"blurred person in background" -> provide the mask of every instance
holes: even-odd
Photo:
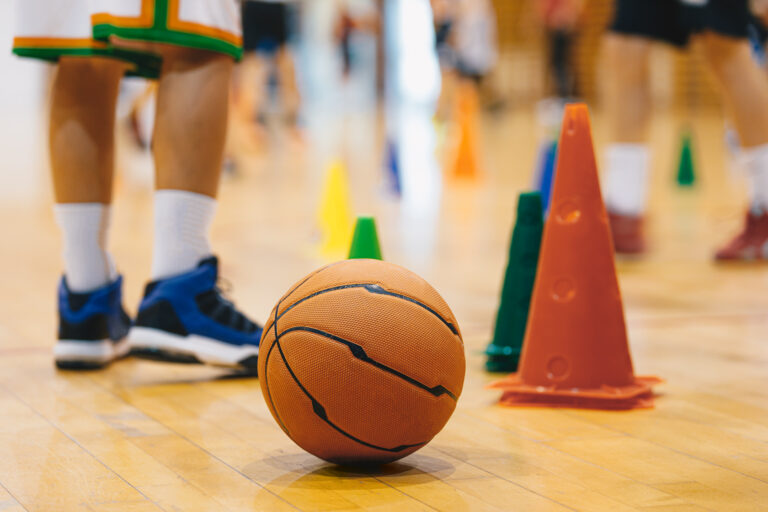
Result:
[[[150,357],[251,367],[257,358],[261,327],[247,318],[222,296],[217,284],[219,265],[210,245],[209,230],[215,212],[227,120],[227,110],[232,66],[241,53],[239,12],[235,3],[216,0],[180,0],[171,3],[140,0],[89,1],[25,0],[17,3],[17,24],[13,52],[20,56],[57,62],[50,106],[49,144],[55,202],[54,215],[62,233],[64,273],[58,285],[59,330],[54,352],[56,364],[64,368],[91,368],[103,366],[133,350]],[[154,232],[151,277],[134,321],[122,309],[122,279],[107,247],[113,193],[115,116],[119,87],[125,73],[157,80],[157,107],[153,143],[156,172],[154,200]]]
[[[559,98],[571,98],[578,95],[576,88],[575,70],[573,64],[573,44],[577,35],[578,23],[583,7],[583,0],[538,0],[539,14],[546,32],[550,83],[554,85],[554,93]]]
[[[650,153],[647,141],[651,109],[649,74],[649,57],[652,42],[662,42],[684,48],[692,37],[699,40],[708,66],[720,84],[743,148],[742,157],[748,175],[749,203],[742,231],[715,253],[716,260],[768,260],[768,81],[753,57],[748,37],[752,14],[747,0],[617,0],[614,20],[605,41],[605,54],[607,71],[605,104],[611,142],[605,150],[605,172],[603,178],[603,188],[616,251],[620,253],[639,254],[646,250],[644,225],[650,164]]]
[[[443,87],[438,106],[438,119],[447,118],[446,112],[453,108],[458,87],[472,88],[480,95],[486,107],[493,108],[502,105],[496,94],[490,91],[486,79],[496,66],[498,58],[497,23],[494,7],[491,0],[431,0],[434,16],[436,43],[442,73]]]
[[[380,34],[380,15],[373,0],[336,0],[337,12],[337,17],[334,29],[334,36],[342,61],[342,73],[344,78],[348,78],[356,64],[353,40],[356,33],[363,32],[374,34]]]
[[[454,48],[456,68],[460,77],[481,84],[495,66],[498,59],[497,26],[495,11],[491,0],[457,0],[454,20],[452,26],[451,41]]]
[[[456,55],[453,45],[453,39],[452,35],[457,14],[458,0],[431,0],[434,20],[436,47],[440,65],[442,88],[437,107],[436,120],[443,121],[449,119],[455,90],[456,72]]]
[[[291,42],[294,30],[294,15],[298,9],[298,0],[243,0],[241,4],[243,39],[243,58],[236,71],[234,103],[238,124],[237,129],[245,132],[247,141],[257,144],[263,139],[268,117],[269,103],[274,85],[279,93],[280,115],[293,136],[301,141],[300,117],[301,99],[297,79],[294,54],[291,48]]]

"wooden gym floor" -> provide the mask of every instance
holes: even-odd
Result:
[[[3,223],[0,263],[4,269],[0,313],[0,511],[138,510],[374,510],[665,511],[755,511],[768,509],[768,267],[714,265],[708,260],[713,247],[731,235],[740,223],[743,192],[727,172],[721,116],[714,113],[694,117],[699,186],[690,192],[674,187],[674,163],[680,117],[660,114],[654,126],[655,171],[651,219],[653,251],[646,260],[618,262],[636,372],[665,377],[655,410],[620,412],[504,408],[496,405],[498,394],[482,388],[496,377],[482,372],[482,351],[491,333],[517,193],[529,184],[537,144],[532,113],[524,110],[483,122],[486,176],[477,185],[446,184],[439,207],[421,200],[407,208],[381,195],[379,158],[370,118],[347,118],[342,129],[354,137],[346,149],[356,212],[377,215],[386,259],[412,268],[434,284],[454,309],[463,330],[468,352],[467,382],[456,413],[443,432],[423,450],[374,474],[342,470],[304,453],[281,432],[266,409],[256,378],[234,378],[225,370],[126,359],[101,372],[56,372],[50,359],[55,330],[55,285],[59,270],[59,241],[45,193],[26,201],[7,200],[0,207]],[[214,236],[234,298],[249,313],[263,320],[276,299],[295,281],[324,262],[312,249],[314,215],[323,168],[331,152],[318,150],[311,141],[303,151],[282,141],[263,155],[245,159],[242,175],[225,179]],[[111,245],[127,279],[127,306],[134,311],[149,268],[151,195],[128,167],[146,165],[124,154]]]

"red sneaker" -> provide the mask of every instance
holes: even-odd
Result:
[[[758,215],[750,211],[747,214],[744,230],[739,234],[724,247],[716,252],[715,259],[718,261],[761,261],[768,260],[768,212],[762,212]]]
[[[608,217],[613,239],[614,247],[615,252],[621,254],[630,254],[637,255],[646,252],[646,245],[643,226],[644,220],[642,216],[634,216],[624,215],[608,212]]]

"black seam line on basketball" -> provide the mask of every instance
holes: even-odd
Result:
[[[275,330],[275,339],[267,353],[265,359],[263,380],[265,388],[267,391],[267,395],[271,405],[271,410],[273,411],[277,421],[282,429],[286,434],[290,435],[286,425],[283,422],[271,396],[271,392],[268,381],[268,369],[269,359],[278,339],[277,334],[277,319],[274,320]],[[280,303],[275,309],[275,315],[277,315],[277,311]]]
[[[297,290],[312,278],[324,271],[342,262],[338,261],[333,263],[328,264],[313,272],[307,276],[298,284],[280,299],[280,303],[287,299]]]
[[[424,390],[437,397],[447,395],[456,402],[458,398],[449,390],[441,385],[430,387],[411,377],[381,363],[369,357],[362,346],[329,333],[310,327],[297,326],[287,329],[280,334],[281,337],[291,332],[300,331],[313,333],[343,344],[349,348],[355,358],[370,364],[407,382],[419,388]]]
[[[321,419],[333,428],[343,435],[360,444],[375,449],[395,453],[408,449],[425,445],[428,441],[412,444],[402,445],[392,448],[388,448],[375,445],[362,440],[356,437],[337,426],[329,419],[324,407],[317,401],[301,383],[291,368],[282,350],[279,339],[274,342],[277,346],[283,361],[291,376],[302,391],[311,401],[313,412]]]
[[[265,369],[263,378],[264,384],[271,407],[274,412],[277,421],[282,429],[285,433],[290,435],[287,427],[282,420],[276,406],[275,405],[271,395],[271,390],[269,389],[268,378],[268,370],[269,359],[271,355],[272,351],[277,344],[277,342],[273,342],[269,350],[266,355],[265,362]]]
[[[454,335],[459,335],[457,328],[450,322],[445,319],[436,311],[425,304],[417,300],[407,296],[386,290],[376,283],[353,283],[320,290],[303,298],[287,307],[283,312],[276,316],[275,322],[286,313],[299,304],[312,298],[319,295],[335,291],[354,288],[363,288],[372,293],[391,296],[397,298],[411,302],[421,307],[431,313],[447,326]]]

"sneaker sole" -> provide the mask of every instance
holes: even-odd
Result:
[[[65,339],[58,341],[54,348],[54,358],[57,367],[63,369],[96,369],[104,367],[113,361],[127,355],[129,348],[128,339],[123,339],[115,343],[108,339],[97,341],[69,340]]]
[[[160,330],[143,327],[133,327],[130,332],[128,338],[132,355],[148,359],[185,363],[201,363],[219,366],[246,368],[256,370],[258,357],[258,346],[251,345],[235,346],[210,338],[195,335],[181,336]]]

